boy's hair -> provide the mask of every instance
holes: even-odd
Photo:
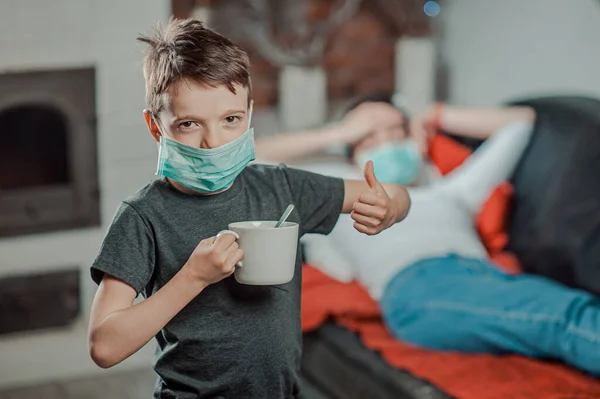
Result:
[[[202,22],[192,19],[179,20],[172,17],[165,28],[158,24],[151,36],[141,36],[136,39],[150,46],[145,55],[143,65],[146,89],[146,103],[151,113],[156,114],[163,110],[165,105],[164,96],[171,86],[176,82],[187,79],[213,87],[224,85],[235,94],[235,84],[248,88],[248,101],[251,100],[250,64],[248,55],[242,48],[216,32],[205,27]]]

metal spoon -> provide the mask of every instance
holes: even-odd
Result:
[[[292,204],[290,204],[286,209],[279,220],[275,226],[275,228],[278,228],[282,226],[285,222],[291,213],[294,209],[294,205]]]

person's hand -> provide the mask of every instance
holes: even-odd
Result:
[[[243,258],[243,252],[239,247],[236,238],[233,234],[228,233],[219,236],[211,237],[201,241],[194,250],[184,266],[193,280],[201,283],[207,286],[216,283],[229,276],[234,272],[236,264]]]
[[[354,204],[351,216],[354,221],[354,228],[360,232],[369,235],[374,235],[379,233],[397,222],[399,213],[395,202],[391,200],[383,185],[376,179],[372,161],[368,161],[365,167],[364,173],[365,179],[368,185],[368,190],[362,193]]]
[[[355,108],[347,113],[343,119],[341,124],[342,128],[341,132],[343,140],[346,144],[354,144],[374,130],[380,128],[392,127],[404,124],[404,115],[392,105],[384,102],[366,102],[359,105]]]
[[[430,123],[426,115],[419,115],[412,118],[410,122],[409,133],[409,137],[413,139],[416,143],[421,153],[427,153],[429,140],[431,138]]]
[[[439,123],[439,113],[441,112],[440,105],[438,104],[429,108],[427,111],[417,115],[411,119],[409,128],[410,130],[409,135],[417,144],[422,153],[427,153],[430,140],[435,134],[438,127],[435,123]]]

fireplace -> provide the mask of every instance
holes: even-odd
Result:
[[[100,225],[96,130],[95,95],[95,73],[93,68],[49,71],[25,72],[0,74],[0,237],[94,226]]]

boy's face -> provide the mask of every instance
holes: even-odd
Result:
[[[236,93],[232,93],[226,86],[221,85],[213,87],[188,80],[182,80],[172,85],[166,96],[167,106],[157,116],[155,124],[151,116],[145,111],[145,118],[151,133],[156,141],[160,141],[160,133],[183,144],[196,148],[211,149],[219,147],[240,137],[249,127],[250,111],[248,105],[248,89],[239,85],[235,85]]]

